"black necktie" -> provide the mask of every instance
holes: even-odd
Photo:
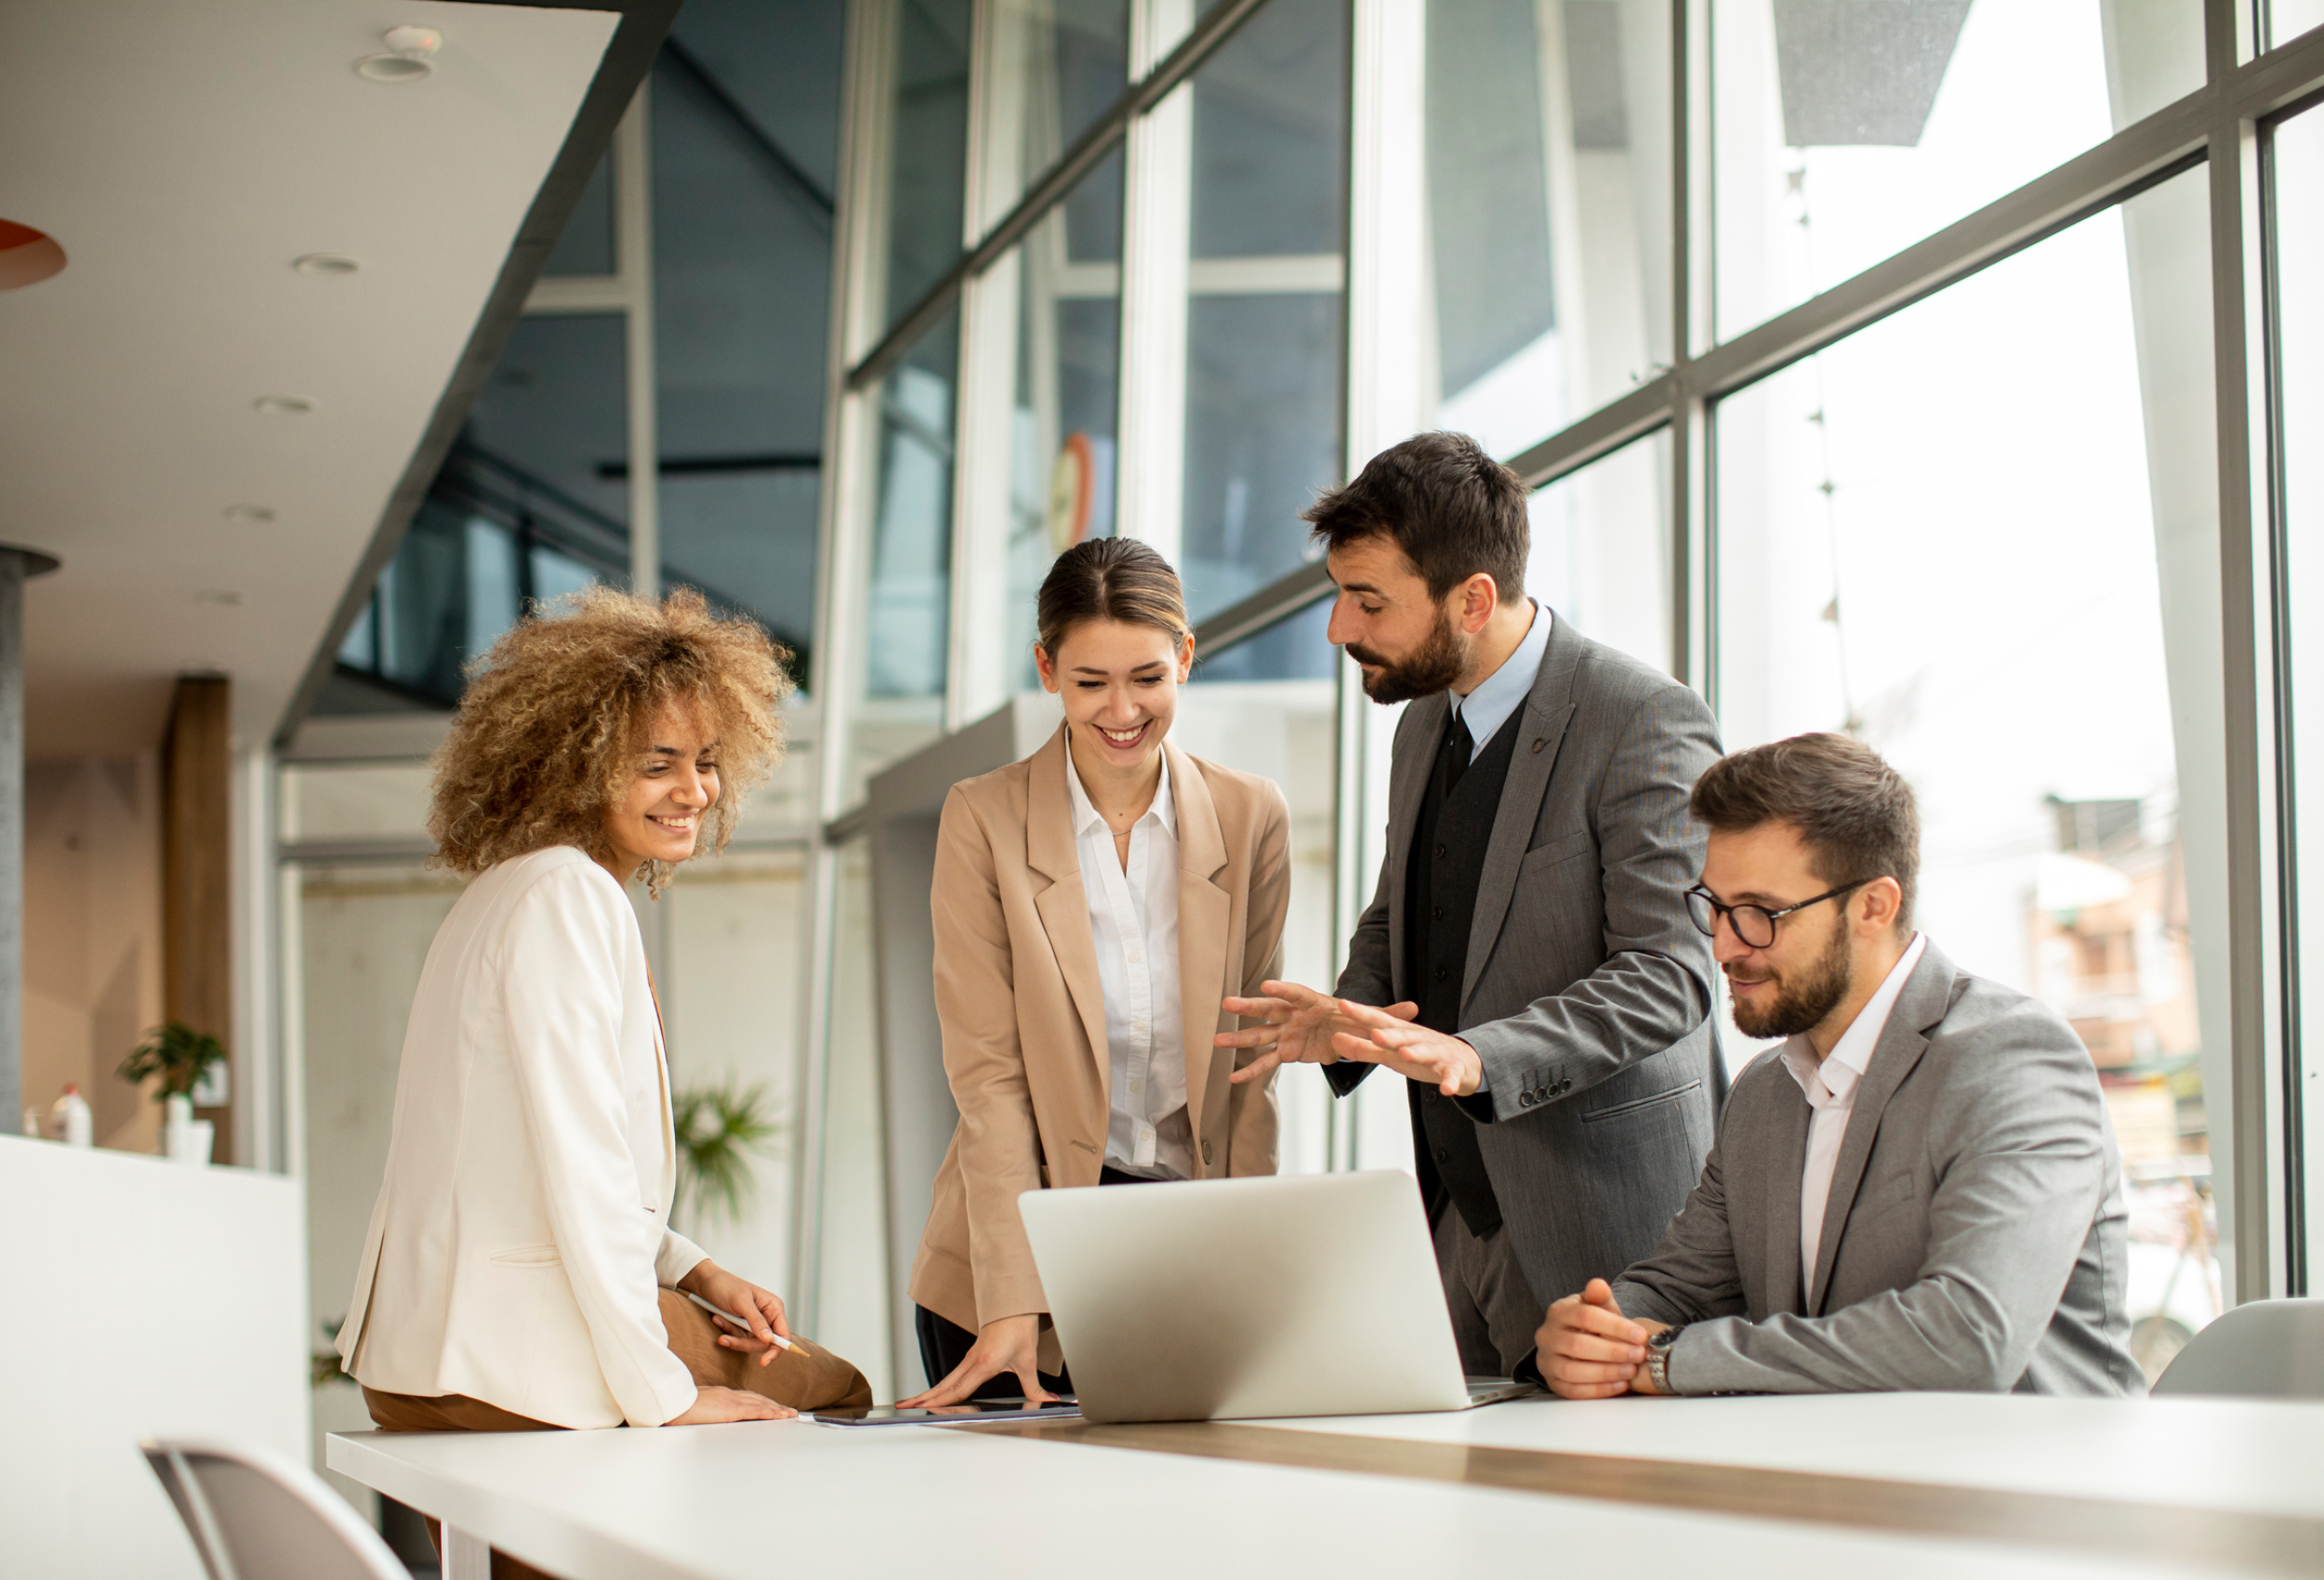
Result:
[[[1449,796],[1469,767],[1474,751],[1473,739],[1460,712],[1456,710],[1452,716],[1440,756],[1439,771],[1442,775],[1445,793]]]

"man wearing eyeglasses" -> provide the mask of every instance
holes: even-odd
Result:
[[[2066,1021],[2042,1003],[1961,970],[1910,924],[1920,851],[1916,800],[1904,780],[1871,749],[1844,736],[1813,733],[1737,753],[1713,764],[1693,790],[1692,812],[1710,830],[1701,882],[1686,900],[1730,984],[1735,1025],[1749,1035],[1788,1039],[1738,1075],[1700,1180],[1650,1257],[1552,1304],[1537,1337],[1539,1368],[1564,1396],[1925,1389],[2124,1396],[2144,1391],[2127,1344],[2125,1205],[2119,1158],[2092,1060]]]

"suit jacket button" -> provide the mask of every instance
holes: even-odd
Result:
[[[1542,738],[1536,738],[1531,744],[1530,750],[1533,754],[1538,754],[1543,750],[1545,743]]]
[[[1525,1091],[1520,1094],[1519,1101],[1521,1106],[1532,1106],[1534,1102],[1534,1094],[1530,1091]]]
[[[1201,1144],[1200,1149],[1203,1161],[1206,1165],[1211,1165],[1212,1159],[1212,1144],[1208,1140],[1204,1140]]]
[[[1434,1152],[1435,1160],[1440,1163],[1448,1162],[1448,1151],[1445,1149],[1437,1149]]]
[[[1446,845],[1438,842],[1433,848],[1433,855],[1434,859],[1441,860],[1446,856]]]

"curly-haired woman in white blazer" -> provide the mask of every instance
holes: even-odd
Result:
[[[481,663],[437,763],[430,826],[443,864],[473,877],[430,946],[407,1027],[388,1161],[338,1350],[383,1429],[420,1430],[680,1425],[786,1416],[799,1409],[870,1402],[863,1376],[846,1362],[791,1338],[780,1298],[717,1264],[667,1225],[677,1175],[668,1068],[640,932],[623,883],[641,875],[656,893],[677,863],[726,842],[742,796],[780,757],[781,655],[754,624],[716,619],[692,592],[656,603],[598,588],[509,632]],[[720,1327],[681,1292],[749,1318],[750,1333]]]

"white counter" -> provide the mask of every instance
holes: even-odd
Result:
[[[11,1580],[195,1580],[204,1573],[176,1515],[136,1447],[146,1434],[224,1437],[268,1446],[303,1463],[308,1455],[307,1309],[303,1202],[294,1180],[241,1169],[184,1167],[154,1157],[0,1136],[0,1571]]]

